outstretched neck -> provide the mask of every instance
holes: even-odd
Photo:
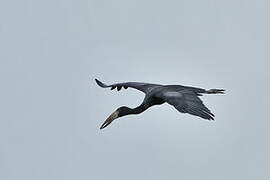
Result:
[[[131,114],[138,114],[144,112],[147,108],[146,109],[145,104],[144,106],[143,104],[135,108],[131,109]]]
[[[126,107],[124,111],[120,114],[122,114],[122,116],[133,114],[139,114],[146,110],[148,108],[143,104],[140,105],[140,106],[133,108]]]

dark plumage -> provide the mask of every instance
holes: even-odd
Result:
[[[221,89],[213,89],[207,90],[200,88],[192,87],[177,85],[164,85],[144,83],[134,82],[120,83],[109,85],[107,85],[96,79],[95,78],[96,83],[103,88],[111,88],[111,90],[116,88],[119,92],[123,86],[126,89],[130,87],[136,89],[145,93],[145,97],[141,105],[135,108],[131,108],[123,106],[119,108],[114,112],[110,115],[100,128],[102,129],[108,126],[111,122],[117,118],[127,115],[132,114],[137,114],[141,113],[146,110],[150,107],[154,105],[158,105],[162,104],[166,102],[171,105],[175,107],[179,112],[183,113],[187,113],[209,120],[214,120],[214,114],[204,105],[202,101],[198,96],[202,96],[202,94],[223,94],[225,90]]]

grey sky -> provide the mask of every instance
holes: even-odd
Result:
[[[19,0],[15,1],[0,1],[0,80],[1,84],[0,103],[0,180],[57,180],[61,179],[100,180],[110,179],[114,180],[158,180],[173,179],[195,180],[199,179],[218,180],[235,179],[239,180],[270,179],[269,106],[270,74],[269,70],[270,14],[268,1],[251,1],[233,0],[219,1],[209,0],[205,1],[193,0],[178,1],[142,0],[82,0],[78,1],[64,0]],[[165,84],[176,84],[191,85],[206,88],[226,88],[227,95],[209,95],[203,97],[204,103],[216,114],[216,121],[210,122],[185,114],[181,114],[168,105],[156,106],[137,116],[131,116],[120,119],[101,132],[99,127],[110,113],[120,106],[125,105],[133,107],[140,104],[144,96],[141,92],[129,89],[118,92],[101,89],[94,82],[95,77],[107,83],[127,81],[140,81]]]

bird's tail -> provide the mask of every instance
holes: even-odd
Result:
[[[209,89],[211,90],[206,90],[205,93],[208,94],[224,94],[225,92],[224,91],[226,90],[222,89]]]

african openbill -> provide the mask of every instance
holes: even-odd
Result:
[[[123,106],[119,108],[110,115],[102,125],[100,129],[107,127],[112,121],[120,117],[125,116],[131,114],[138,114],[143,112],[153,105],[158,105],[162,104],[166,102],[171,105],[175,107],[179,112],[184,113],[188,113],[192,115],[198,116],[204,119],[210,120],[214,120],[214,116],[208,108],[204,105],[202,101],[198,96],[202,96],[202,94],[223,94],[225,90],[221,89],[214,89],[206,90],[201,88],[191,87],[179,85],[164,85],[144,83],[134,82],[119,83],[110,85],[107,85],[96,79],[95,78],[96,83],[103,88],[111,88],[111,90],[117,88],[118,91],[120,91],[122,87],[126,89],[129,87],[134,88],[145,93],[145,97],[141,105],[137,107],[133,108],[128,108],[130,107]]]

